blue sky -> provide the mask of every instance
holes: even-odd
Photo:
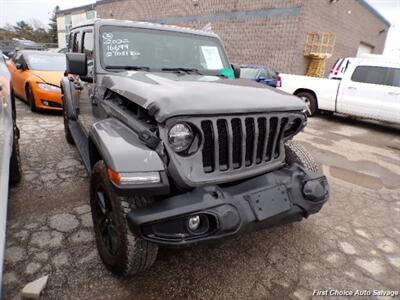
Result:
[[[20,20],[30,21],[34,19],[40,20],[43,24],[47,24],[53,10],[56,5],[58,5],[63,9],[94,3],[94,0],[13,0],[0,0],[0,26],[4,26],[7,23],[13,24]],[[386,44],[385,53],[388,54],[394,54],[400,56],[400,0],[365,0],[368,2],[380,12],[392,24]],[[342,1],[351,1],[349,0],[339,0]]]

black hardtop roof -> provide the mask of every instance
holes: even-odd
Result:
[[[220,38],[215,33],[189,28],[163,24],[140,21],[121,20],[111,19],[91,19],[93,20],[86,21],[78,24],[70,29],[72,30],[84,27],[93,26],[98,23],[101,25],[108,25],[123,26],[141,28],[159,30],[172,31],[192,34]]]

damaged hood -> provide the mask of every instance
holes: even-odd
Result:
[[[113,91],[145,108],[151,108],[157,121],[162,122],[173,116],[192,115],[216,115],[238,113],[273,112],[282,111],[300,111],[306,109],[305,104],[296,97],[273,88],[246,79],[225,79],[218,76],[198,75],[190,75],[168,72],[157,72],[128,71],[119,73],[105,74],[99,76],[99,83],[102,87]]]

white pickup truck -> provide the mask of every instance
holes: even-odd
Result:
[[[334,112],[340,113],[363,118],[367,118],[392,123],[400,124],[400,61],[396,61],[385,58],[374,59],[370,58],[345,58],[341,63],[340,70],[341,74],[334,79],[315,78],[313,77],[284,74],[279,75],[281,80],[279,89],[297,96],[304,100],[309,107],[310,115],[312,115],[319,111]]]

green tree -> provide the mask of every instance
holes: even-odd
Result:
[[[56,14],[59,9],[59,6],[56,6],[54,10],[51,19],[50,17],[49,28],[48,33],[50,42],[53,43],[58,43],[57,23],[57,19]]]
[[[29,37],[33,36],[33,33],[34,31],[32,26],[26,22],[22,20],[15,23],[17,24],[13,26],[15,31],[16,32],[20,35],[25,37]]]

